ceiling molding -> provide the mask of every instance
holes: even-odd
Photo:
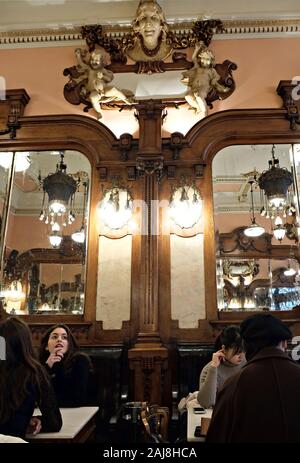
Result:
[[[300,36],[300,19],[276,19],[274,20],[227,20],[223,21],[225,29],[223,33],[214,35],[216,39],[258,38],[257,37],[267,38],[285,36]],[[15,45],[24,47],[33,45],[38,46],[61,45],[69,45],[79,41],[84,43],[81,33],[81,25],[74,27],[61,27],[32,29],[13,31],[4,31],[0,32],[0,47],[12,47]],[[113,26],[103,26],[103,31],[110,37],[121,37],[130,31],[131,27],[129,24],[124,26],[117,25]],[[186,22],[177,22],[169,25],[171,30],[180,35],[185,32],[190,31],[193,25],[193,21]]]

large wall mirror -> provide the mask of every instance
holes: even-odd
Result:
[[[298,239],[299,225],[299,154],[298,145],[281,144],[271,145],[240,145],[228,146],[217,153],[213,160],[212,168],[217,271],[217,297],[218,309],[224,311],[276,310],[281,311],[291,310],[300,305],[300,280]]]
[[[84,298],[85,290],[87,229],[91,172],[90,161],[80,152],[66,150],[59,151],[0,152],[0,203],[1,225],[1,295],[2,305],[8,313],[20,315],[43,314],[82,314],[84,310]]]

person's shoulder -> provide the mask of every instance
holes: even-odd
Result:
[[[78,351],[79,352],[75,352],[72,357],[72,361],[73,365],[76,364],[76,365],[85,366],[91,367],[92,364],[91,363],[90,357],[86,354],[82,352]]]

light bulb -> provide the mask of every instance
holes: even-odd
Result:
[[[85,239],[85,234],[83,226],[79,231],[74,232],[71,236],[74,241],[78,243],[83,243]]]
[[[57,200],[52,200],[49,204],[49,208],[50,214],[56,214],[60,213],[61,214],[65,212],[66,210],[66,206],[64,203],[64,202]]]
[[[58,235],[57,232],[53,232],[49,237],[50,244],[55,248],[60,246],[62,240],[62,236]]]
[[[269,203],[270,207],[272,207],[276,208],[276,209],[280,207],[285,206],[286,202],[286,198],[283,196],[274,196],[269,198]]]
[[[285,228],[280,225],[278,225],[278,226],[274,228],[273,233],[276,239],[280,241],[284,238],[286,232]]]

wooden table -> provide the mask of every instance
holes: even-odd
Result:
[[[187,403],[188,420],[187,421],[187,440],[193,442],[200,442],[205,440],[205,436],[209,422],[206,420],[210,420],[212,413],[212,409],[207,409],[204,414],[194,414],[194,408],[199,407],[199,403],[195,400],[191,400],[191,401]],[[204,417],[205,421],[205,431],[202,424],[201,434],[198,438],[194,436],[196,426],[201,426],[201,422]]]
[[[63,424],[61,430],[58,432],[40,433],[36,435],[26,435],[26,440],[32,443],[80,443],[87,442],[93,435],[95,428],[95,415],[100,407],[79,407],[77,408],[61,408],[60,410],[62,417]],[[41,415],[40,411],[36,409],[33,415]]]

